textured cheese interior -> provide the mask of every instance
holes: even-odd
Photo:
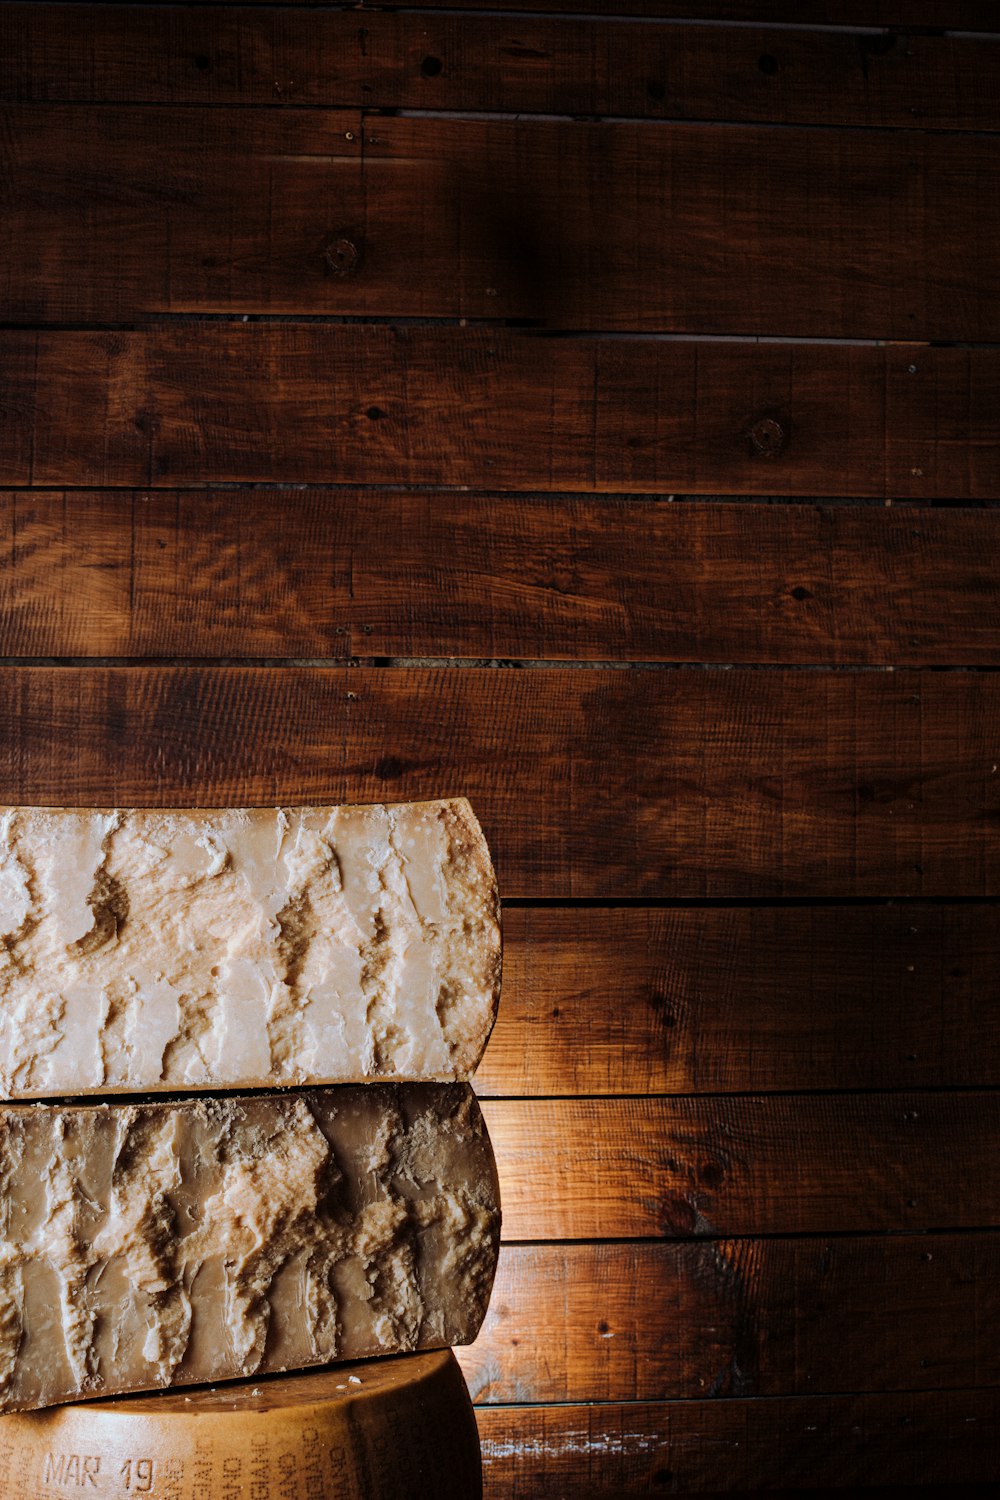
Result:
[[[11,808],[0,811],[0,1096],[11,1098],[133,1091],[310,1084],[375,1078],[469,1079],[487,1042],[496,1010],[500,972],[499,906],[492,866],[478,822],[465,799],[413,804],[248,810],[180,811]]]
[[[375,1084],[294,1095],[97,1107],[6,1106],[0,1110],[0,1409],[25,1409],[80,1397],[223,1379],[338,1360],[469,1342],[485,1314],[496,1264],[500,1214],[495,1164],[478,1103],[466,1084]]]

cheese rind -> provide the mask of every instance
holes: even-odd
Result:
[[[500,1218],[496,1169],[480,1109],[468,1084],[374,1084],[298,1094],[65,1108],[9,1105],[0,1110],[0,1410],[28,1409],[86,1396],[210,1381],[471,1341],[485,1314],[496,1265]]]
[[[483,834],[467,800],[394,805],[212,810],[0,809],[0,1097],[17,1098],[319,1084],[382,1078],[449,1080],[471,1078],[490,1034],[499,995],[501,946],[496,881]]]
[[[0,1494],[7,1500],[37,1500],[40,1495],[66,1496],[88,1490],[119,1495],[148,1494],[161,1500],[249,1500],[263,1495],[292,1500],[482,1500],[482,1466],[475,1414],[462,1375],[450,1350],[336,1366],[319,1373],[224,1384],[190,1394],[159,1393],[5,1416],[0,1447]]]

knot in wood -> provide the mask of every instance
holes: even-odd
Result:
[[[782,452],[788,442],[788,428],[785,422],[772,415],[758,417],[749,427],[747,434],[752,452],[761,457],[775,457]]]
[[[356,241],[345,234],[336,234],[327,240],[323,248],[323,261],[328,274],[344,279],[354,274],[360,267],[362,259],[361,249]]]

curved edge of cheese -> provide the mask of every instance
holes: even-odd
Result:
[[[214,1389],[66,1406],[43,1412],[8,1414],[0,1434],[0,1493],[8,1500],[34,1500],[38,1493],[117,1486],[124,1492],[199,1496],[307,1494],[311,1500],[398,1500],[402,1496],[434,1496],[436,1500],[478,1500],[482,1493],[482,1465],[475,1413],[455,1357],[450,1350],[346,1365],[322,1373],[227,1384]]]
[[[473,1075],[495,1021],[501,977],[500,907],[495,874],[483,832],[466,798],[418,803],[205,810],[1,808],[0,813],[0,1097],[19,1098],[310,1085],[382,1079],[466,1080]]]
[[[23,1410],[88,1397],[238,1378],[340,1361],[472,1342],[485,1316],[497,1264],[501,1220],[496,1166],[481,1110],[469,1084],[359,1084],[309,1093],[100,1106],[8,1105],[0,1108],[0,1410]]]

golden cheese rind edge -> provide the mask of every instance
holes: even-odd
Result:
[[[495,1022],[501,975],[501,932],[496,878],[484,835],[466,798],[417,803],[239,809],[106,809],[0,808],[0,1098],[37,1098],[297,1086],[382,1079],[466,1080],[473,1075]]]
[[[469,1084],[358,1084],[302,1093],[94,1106],[0,1106],[0,1410],[28,1409],[80,1398],[224,1380],[353,1359],[465,1343],[475,1338],[486,1311],[497,1262],[501,1216],[496,1168],[483,1117]]]
[[[7,1414],[0,1437],[0,1492],[6,1500],[37,1500],[38,1494],[87,1492],[168,1495],[187,1500],[265,1493],[307,1495],[313,1500],[391,1500],[422,1493],[437,1500],[478,1500],[482,1493],[482,1465],[475,1416],[463,1377],[450,1350],[338,1366],[319,1373],[223,1384],[213,1389],[64,1406],[45,1411]]]

